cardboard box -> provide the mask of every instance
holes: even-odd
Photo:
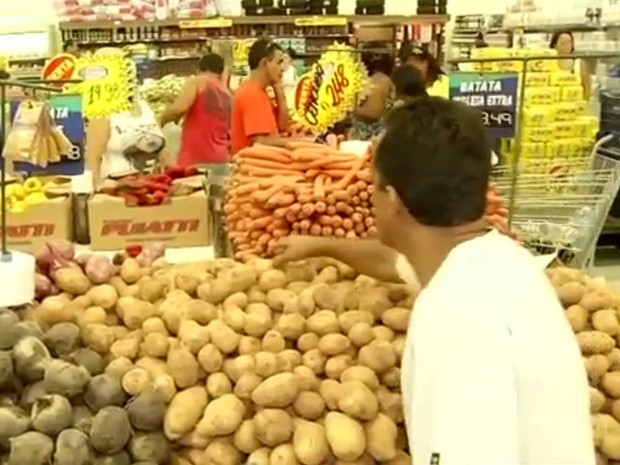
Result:
[[[71,241],[73,236],[72,225],[72,203],[70,195],[52,199],[45,203],[31,205],[22,212],[16,213],[8,211],[7,218],[8,245],[10,250],[15,250],[36,254],[49,240],[64,239]]]
[[[122,198],[96,193],[89,202],[88,208],[91,249],[99,251],[116,251],[125,249],[128,245],[152,242],[162,242],[168,247],[197,247],[209,245],[209,220],[207,195],[203,190],[190,195],[181,197],[173,197],[169,203],[157,206],[127,207]]]

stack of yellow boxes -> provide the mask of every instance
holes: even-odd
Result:
[[[590,153],[598,128],[598,118],[586,115],[586,103],[583,98],[583,89],[579,76],[559,69],[558,60],[529,60],[524,93],[522,139],[520,161],[523,172],[546,174],[563,164],[567,165],[577,157],[587,157]],[[472,58],[500,58],[507,57],[507,61],[477,63],[475,69],[481,72],[503,72],[522,73],[524,61],[510,61],[510,57],[538,56],[555,54],[553,50],[536,49],[483,48],[472,50]],[[514,139],[505,139],[502,145],[502,150],[508,162],[515,156],[515,148]]]

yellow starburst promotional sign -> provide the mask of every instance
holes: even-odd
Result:
[[[129,110],[131,106],[130,97],[134,94],[135,82],[135,68],[129,59],[122,55],[109,53],[111,54],[97,54],[77,59],[74,75],[75,80],[81,78],[82,82],[67,87],[68,92],[82,94],[85,114],[88,118],[103,117],[115,113]]]
[[[323,132],[345,117],[355,106],[358,94],[364,91],[368,84],[368,75],[364,66],[357,58],[355,51],[352,47],[341,44],[334,44],[322,55],[310,72],[302,76],[297,84],[295,94],[295,119],[304,129],[315,132]]]

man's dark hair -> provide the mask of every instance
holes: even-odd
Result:
[[[398,67],[392,74],[391,79],[397,97],[415,98],[425,96],[427,95],[426,88],[426,82],[421,72],[416,67],[406,64]]]
[[[550,40],[549,48],[554,49],[557,47],[558,42],[562,35],[568,35],[571,40],[572,45],[571,48],[571,53],[574,53],[575,49],[575,41],[573,33],[569,30],[559,30],[554,32]]]
[[[248,63],[251,70],[257,69],[263,59],[271,59],[277,50],[283,50],[277,43],[267,38],[262,38],[255,41],[250,48],[248,55]]]
[[[380,189],[390,185],[395,189],[410,214],[422,225],[437,227],[453,227],[473,222],[481,218],[485,212],[487,191],[491,167],[489,155],[491,151],[480,113],[462,103],[434,97],[425,97],[405,104],[394,109],[388,116],[385,123],[385,132],[377,146],[374,161]]]
[[[200,72],[210,72],[219,75],[223,73],[225,66],[224,60],[221,56],[216,53],[210,52],[201,57],[198,65]]]

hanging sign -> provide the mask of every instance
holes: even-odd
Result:
[[[481,111],[484,125],[492,138],[510,138],[515,136],[517,123],[517,103],[519,87],[519,75],[512,73],[492,73],[488,74],[472,73],[453,73],[449,75],[450,99],[463,102],[469,106],[475,107]]]
[[[354,107],[358,95],[366,89],[368,81],[368,75],[364,66],[356,60],[355,51],[351,47],[340,44],[335,44],[329,48],[312,68],[312,70],[301,77],[296,86],[295,95],[295,120],[306,130],[317,132],[323,132],[346,116]]]
[[[83,173],[85,164],[84,153],[85,128],[82,110],[82,96],[73,94],[51,95],[47,101],[51,116],[57,128],[61,130],[72,145],[70,153],[62,154],[60,162],[50,163],[43,167],[32,163],[13,161],[13,170],[16,172],[32,174],[75,175]],[[21,101],[10,101],[10,121],[14,120]],[[5,160],[0,158],[1,163]]]
[[[135,78],[135,67],[131,61],[123,55],[115,54],[102,54],[77,59],[74,77],[83,81],[79,83],[67,86],[67,92],[78,93],[83,96],[84,113],[87,118],[102,117],[119,112],[127,111],[131,108],[130,97],[134,94]]]
[[[60,54],[45,63],[42,73],[42,79],[49,81],[58,81],[69,80],[73,78],[75,74],[77,60],[75,56],[68,54]]]
[[[220,28],[229,28],[233,26],[233,23],[232,19],[226,18],[208,18],[210,19],[187,20],[183,20],[179,21],[179,28],[183,29],[202,28],[206,29],[211,28],[211,29]]]
[[[298,27],[311,27],[328,26],[332,27],[337,26],[348,26],[348,21],[347,17],[339,16],[311,16],[309,17],[297,17],[294,21],[294,25]]]

